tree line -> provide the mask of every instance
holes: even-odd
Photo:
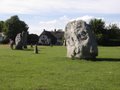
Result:
[[[95,35],[96,37],[96,39],[99,45],[104,45],[111,46],[114,45],[112,46],[116,45],[114,46],[119,45],[120,45],[120,30],[119,26],[116,25],[118,24],[109,24],[108,26],[104,26],[107,25],[104,23],[106,22],[101,19],[93,19],[91,20],[90,20],[89,24],[91,28],[91,29]]]
[[[94,34],[95,34],[96,38],[97,41],[99,45],[120,45],[120,29],[118,25],[116,24],[111,24],[108,26],[107,27],[105,21],[101,20],[103,19],[98,19],[94,18],[96,19],[91,19],[89,23],[91,29]],[[6,37],[4,41],[2,42],[8,42],[9,39],[15,40],[15,38],[17,34],[22,32],[23,31],[28,31],[29,28],[27,24],[23,21],[21,21],[17,15],[15,15],[11,17],[5,21],[0,21],[0,32],[3,32],[4,33]],[[38,35],[34,34],[29,34],[28,37],[28,43],[31,44],[31,43],[35,44],[38,40],[39,39]]]
[[[22,31],[27,31],[27,33],[29,28],[28,25],[23,21],[21,21],[17,15],[13,15],[15,16],[10,17],[10,19],[8,19],[5,21],[0,21],[0,32],[3,32],[6,37],[4,38],[6,39],[1,42],[4,43],[8,43],[10,38],[12,40],[14,41],[16,36],[18,33],[22,33]],[[28,34],[28,44],[36,44],[38,41],[38,37],[39,39],[38,35],[34,34]]]

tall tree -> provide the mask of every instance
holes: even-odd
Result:
[[[4,21],[0,21],[0,32],[2,32],[4,28]]]
[[[14,40],[17,34],[22,32],[23,31],[27,31],[28,30],[28,26],[23,20],[22,22],[16,14],[15,16],[13,16],[9,19],[5,21],[5,24],[4,31],[7,37]]]
[[[109,39],[120,39],[120,28],[116,25],[118,24],[112,24],[107,27],[109,29],[107,30]]]
[[[91,26],[91,28],[95,34],[99,34],[102,33],[105,27],[105,22],[101,20],[103,19],[92,19],[92,21],[91,19],[89,23]]]
[[[105,34],[105,30],[106,32],[105,27],[105,22],[101,20],[103,19],[93,19],[91,20],[90,20],[89,24],[91,27],[91,29],[96,36],[96,37],[99,42],[102,38],[103,40],[103,38]]]

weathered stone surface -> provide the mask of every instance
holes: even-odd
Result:
[[[98,50],[96,41],[94,36],[91,30],[90,31],[90,26],[85,22],[81,20],[77,20],[79,21],[74,21],[70,22],[66,25],[65,32],[65,37],[67,48],[67,57],[72,58],[87,59],[96,58],[96,57],[98,54]]]
[[[15,49],[21,50],[25,48],[27,48],[27,38],[28,32],[23,31],[22,33],[17,34],[16,38],[15,39],[15,45],[16,43]]]
[[[15,39],[15,46],[16,44],[15,49],[22,50],[23,49],[22,36],[20,32],[19,35],[18,33]]]
[[[22,38],[23,48],[27,48],[27,40],[28,32],[23,31],[22,34]]]

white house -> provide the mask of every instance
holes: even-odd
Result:
[[[63,44],[64,32],[61,30],[59,30],[55,31],[57,30],[53,31],[48,31],[44,30],[39,37],[39,44],[44,45],[51,45],[49,44],[56,45],[62,45]]]

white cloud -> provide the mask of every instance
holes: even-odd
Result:
[[[43,30],[41,30],[39,26],[31,25],[30,26],[29,30],[28,30],[30,34],[35,34],[40,35],[41,34]]]
[[[43,21],[39,22],[40,28],[43,29],[51,30],[58,29],[64,29],[65,25],[67,24],[70,19],[68,17],[64,16],[57,19],[48,21]]]
[[[101,20],[105,21],[106,25],[107,26],[111,24],[118,24],[116,25],[120,27],[120,22],[118,21],[109,22],[105,19],[102,17],[98,17],[86,15],[84,16],[83,16],[76,18],[68,18],[67,16],[59,17],[59,18],[54,20],[44,21],[39,22],[37,26],[36,25],[34,26],[35,25],[31,26],[30,24],[30,28],[31,27],[29,31],[32,33],[36,33],[36,34],[40,35],[44,28],[45,29],[49,31],[56,29],[63,29],[64,31],[65,27],[65,26],[68,22],[76,20],[83,20],[87,22],[87,23],[92,19],[96,18],[99,19],[103,19]]]
[[[40,23],[36,26],[35,24],[35,26],[31,25],[29,26],[31,27],[29,31],[32,33],[37,33],[39,35],[43,30],[44,29],[48,30],[49,31],[56,29],[63,29],[64,30],[66,24],[71,21],[76,20],[83,20],[87,22],[87,24],[90,20],[95,18],[102,19],[102,18],[91,16],[85,15],[87,16],[84,16],[76,18],[73,19],[72,17],[72,19],[67,17],[68,16],[64,16],[54,20],[44,21],[38,22]]]
[[[85,12],[90,13],[113,13],[117,14],[119,13],[120,15],[120,0],[1,0],[0,5],[0,13],[18,13],[27,14],[25,13],[34,14],[38,14],[42,13],[58,11],[59,12],[69,12],[74,13],[72,12],[87,13]]]
[[[64,29],[64,28],[66,24],[66,22],[67,24],[70,19],[68,17],[64,16],[62,17],[60,17],[60,18],[47,21],[41,21],[37,23],[33,24],[29,24],[29,28],[30,26],[29,31],[31,33],[35,33],[39,35],[40,35],[40,34],[43,30],[44,29],[48,30],[49,31],[56,29]]]
[[[27,20],[29,24],[30,30],[29,28],[30,33],[36,33],[39,35],[42,31],[44,29],[52,30],[56,28],[60,28],[64,29],[65,26],[69,21],[74,20],[79,20],[79,19],[83,20],[87,22],[89,22],[90,19],[94,18],[98,18],[100,17],[89,16],[89,13],[98,14],[108,14],[106,15],[113,14],[120,14],[120,0],[0,0],[0,14],[3,15],[11,15],[18,14],[16,15],[22,14],[22,15],[26,14],[27,15],[31,15],[32,17],[30,18],[26,17],[24,18],[29,19],[31,20]],[[47,21],[43,19],[41,20],[42,19],[37,17],[42,15],[48,18],[52,17],[54,18],[54,15],[55,19],[51,20],[47,20]],[[87,13],[88,15],[82,17],[74,18],[70,18],[66,16],[77,16],[82,14]],[[63,15],[67,15],[62,17],[58,17]],[[36,16],[37,18],[36,20],[33,16]],[[99,18],[103,19],[105,18],[101,17]],[[56,13],[58,16],[55,17]]]
[[[120,22],[116,21],[112,21],[114,22],[106,22],[106,27],[110,25],[115,24],[120,28]]]
[[[102,17],[98,17],[86,15],[84,16],[73,19],[69,20],[71,21],[76,20],[82,20],[86,22],[86,23],[90,23],[88,22],[92,19],[96,19],[95,18],[104,20],[104,18]]]

